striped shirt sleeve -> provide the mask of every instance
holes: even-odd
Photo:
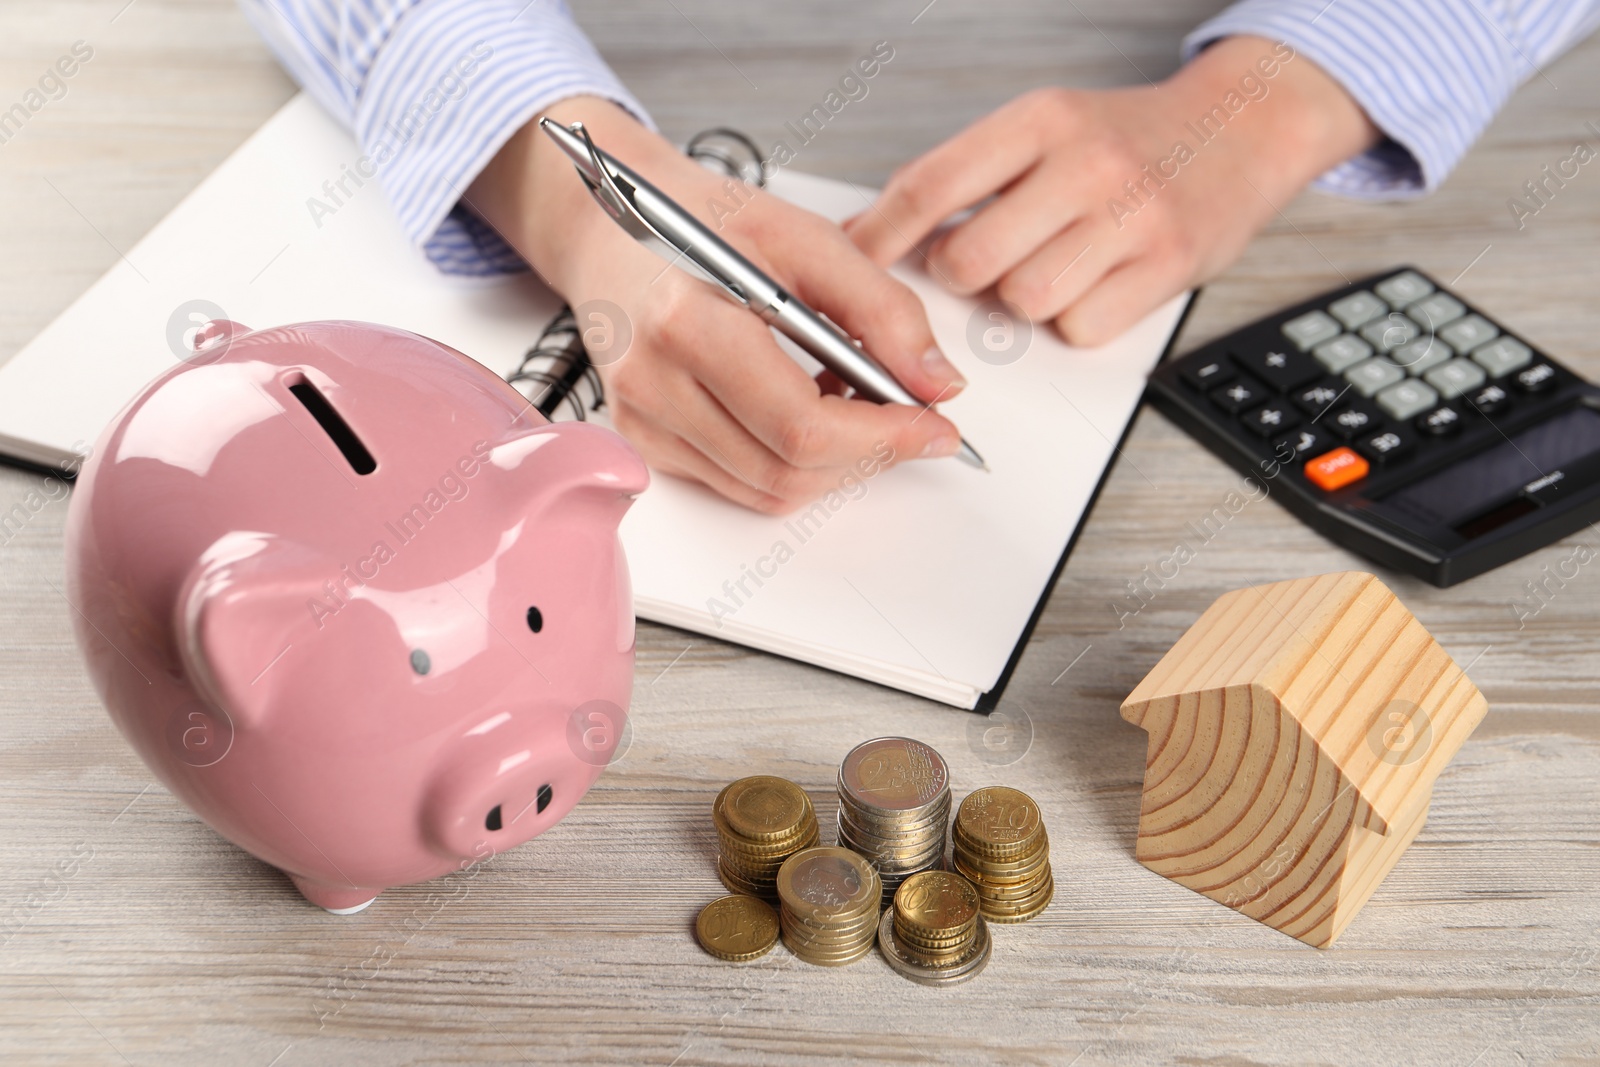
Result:
[[[1252,35],[1284,41],[1326,71],[1348,91],[1386,138],[1375,149],[1345,162],[1320,176],[1314,186],[1324,191],[1366,199],[1402,198],[1422,195],[1436,189],[1482,133],[1518,86],[1600,25],[1600,0],[1242,0],[1193,31],[1182,44],[1186,61],[1212,42],[1227,36]]]
[[[239,0],[248,18],[298,83],[353,132],[363,154],[356,164],[363,176],[377,178],[406,235],[445,273],[488,274],[525,269],[526,263],[489,226],[459,203],[466,189],[508,139],[537,114],[559,100],[582,94],[612,99],[648,124],[648,115],[605,64],[573,19],[564,0]]]

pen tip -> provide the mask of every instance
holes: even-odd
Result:
[[[980,454],[969,444],[963,440],[956,455],[961,461],[974,468],[989,472],[990,468]]]

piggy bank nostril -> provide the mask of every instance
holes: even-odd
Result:
[[[488,831],[499,831],[502,827],[502,809],[501,805],[497,805],[488,812],[485,822],[485,826]]]
[[[544,784],[539,787],[537,794],[537,800],[536,809],[537,813],[542,813],[548,806],[552,799],[553,793],[550,785]]]
[[[540,609],[536,606],[530,606],[526,614],[526,618],[527,624],[532,632],[537,633],[541,632],[543,627],[544,621]]]

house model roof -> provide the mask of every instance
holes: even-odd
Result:
[[[1220,597],[1158,663],[1121,706],[1123,718],[1147,728],[1154,709],[1177,714],[1183,697],[1216,690],[1272,696],[1354,787],[1369,810],[1358,821],[1381,833],[1405,823],[1428,802],[1433,782],[1488,710],[1485,699],[1454,661],[1379,579],[1364,572],[1343,572],[1236,590]]]

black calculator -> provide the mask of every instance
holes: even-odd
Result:
[[[1405,267],[1367,278],[1272,315],[1156,368],[1147,393],[1154,404],[1217,455],[1267,488],[1269,494],[1324,536],[1364,556],[1442,587],[1461,582],[1560,539],[1600,518],[1600,390],[1416,269]]]

